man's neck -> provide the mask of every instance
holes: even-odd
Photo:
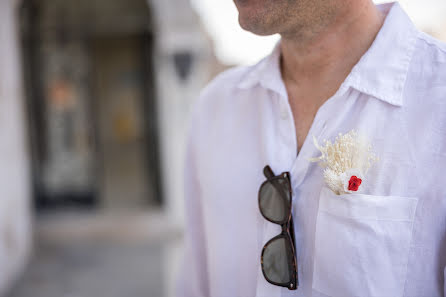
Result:
[[[383,23],[385,17],[371,2],[358,7],[350,7],[334,19],[332,23],[327,25],[318,32],[301,32],[298,37],[294,34],[282,34],[281,47],[281,65],[282,75],[288,89],[307,91],[314,88],[327,88],[326,93],[333,93],[347,76],[358,61],[371,45]]]

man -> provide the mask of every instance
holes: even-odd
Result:
[[[281,34],[281,39],[272,54],[253,66],[234,68],[220,75],[204,89],[193,110],[185,166],[186,253],[177,291],[179,296],[217,296],[222,297],[247,296],[445,296],[446,238],[446,186],[444,172],[446,168],[446,45],[417,30],[397,2],[376,6],[369,0],[236,0],[241,27],[258,35]],[[326,190],[323,169],[309,159],[321,155],[312,138],[333,141],[339,133],[345,134],[353,129],[366,136],[379,160],[373,164],[362,182],[360,193],[339,195]],[[291,211],[294,224],[290,225],[273,223],[265,219],[266,206],[260,213],[258,200],[264,194],[260,184],[268,180],[270,192],[279,187],[271,178],[288,172],[291,192]],[[283,229],[284,246],[271,252],[275,256],[261,262],[262,249],[270,239],[281,233]],[[288,265],[273,268],[285,278],[284,285],[273,285],[265,268],[270,260]],[[296,288],[291,278],[295,270],[297,277]],[[272,170],[262,175],[267,164]],[[298,265],[293,269],[294,257]],[[295,251],[295,257],[286,251]]]

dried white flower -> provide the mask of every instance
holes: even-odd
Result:
[[[343,181],[340,175],[339,175],[334,171],[329,168],[326,168],[324,171],[324,179],[328,187],[334,191],[335,193],[339,195],[340,193],[340,189],[344,188],[343,187]]]
[[[339,133],[333,145],[330,140],[325,140],[325,146],[320,146],[313,135],[314,145],[321,151],[322,155],[317,158],[311,158],[310,162],[319,162],[320,165],[325,168],[324,173],[324,179],[328,187],[337,194],[342,194],[356,192],[360,189],[360,185],[364,182],[364,177],[368,170],[374,162],[379,160],[375,154],[371,152],[371,145],[366,141],[364,137],[359,137],[355,130],[352,130],[345,134]]]

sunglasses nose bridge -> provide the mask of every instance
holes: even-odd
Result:
[[[282,233],[289,233],[289,219],[288,217],[287,221],[282,224],[280,224],[282,229]]]
[[[286,234],[292,237],[291,233],[293,229],[293,225],[292,227],[293,222],[291,218],[291,212],[288,218],[286,218],[286,221],[278,225],[281,225],[281,232],[282,234]]]

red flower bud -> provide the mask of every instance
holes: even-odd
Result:
[[[348,190],[353,191],[357,191],[362,181],[361,179],[356,176],[351,176],[351,177],[349,181]]]

